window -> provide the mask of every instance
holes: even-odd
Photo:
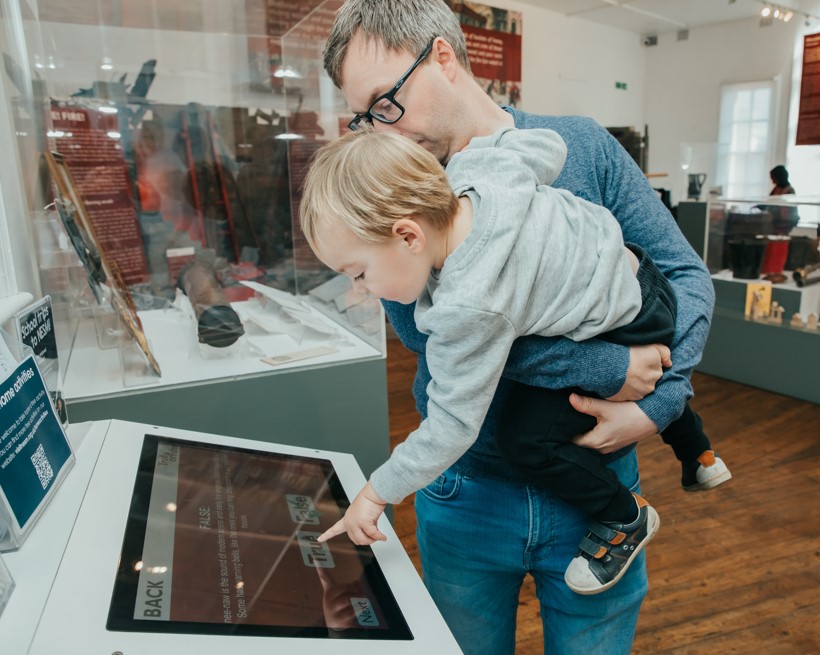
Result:
[[[723,187],[724,195],[731,198],[754,197],[768,194],[773,110],[774,83],[770,81],[728,85],[722,87],[717,158],[717,180]]]

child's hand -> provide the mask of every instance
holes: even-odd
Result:
[[[384,511],[386,503],[376,495],[369,481],[356,497],[347,510],[344,517],[333,526],[317,538],[318,543],[324,542],[333,537],[346,532],[353,543],[360,545],[368,545],[378,541],[386,541],[386,536],[378,530],[377,524],[378,519]]]
[[[666,346],[661,344],[629,347],[630,358],[625,381],[618,393],[606,399],[612,401],[637,401],[652,393],[658,380],[662,377],[664,368],[670,367],[672,363],[670,349]]]

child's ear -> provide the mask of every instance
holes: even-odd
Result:
[[[406,246],[410,248],[411,252],[421,252],[424,248],[426,241],[425,233],[419,223],[411,219],[399,219],[393,225],[392,232],[394,236],[400,238]]]

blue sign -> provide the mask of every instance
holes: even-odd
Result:
[[[51,404],[46,386],[33,357],[29,355],[0,385],[0,488],[21,530],[49,495],[59,478],[59,473],[73,456],[64,432]]]

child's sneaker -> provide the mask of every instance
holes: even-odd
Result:
[[[694,461],[682,463],[682,486],[685,491],[691,492],[711,489],[731,479],[732,475],[723,461],[713,450],[706,450]]]
[[[657,512],[640,496],[633,494],[638,506],[640,516],[631,524],[606,523],[592,522],[589,527],[589,533],[581,540],[579,553],[570,563],[565,573],[565,583],[576,593],[587,595],[600,593],[610,588],[621,579],[636,556],[658,531],[660,521]]]

